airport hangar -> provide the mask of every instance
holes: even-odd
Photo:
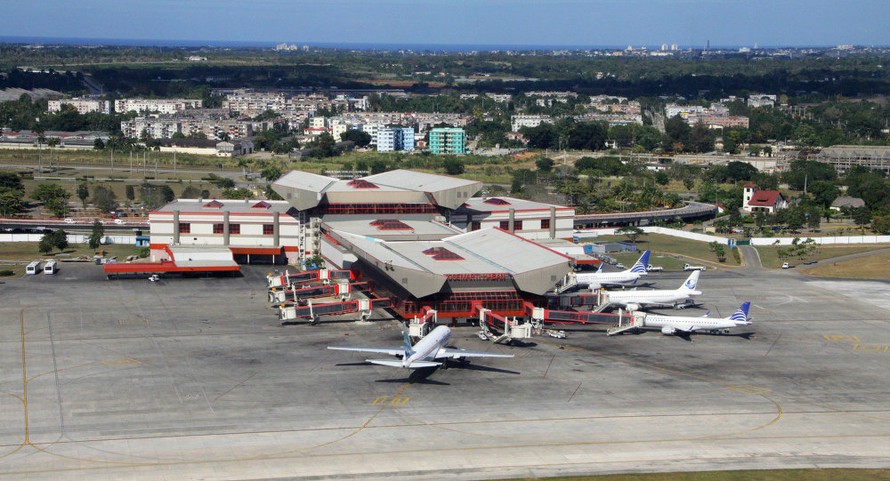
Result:
[[[199,247],[219,254],[219,263],[230,263],[232,258],[241,263],[296,264],[319,253],[332,266],[351,270],[364,280],[372,280],[374,296],[391,298],[394,311],[405,318],[421,315],[428,309],[435,309],[441,318],[471,317],[480,306],[504,316],[524,316],[527,304],[542,305],[544,294],[571,270],[576,260],[552,244],[572,236],[574,208],[505,197],[472,197],[483,188],[480,182],[406,170],[397,170],[354,179],[342,179],[298,171],[289,172],[271,186],[285,201],[261,201],[184,199],[175,201],[150,214],[152,261],[168,260],[178,249]]]

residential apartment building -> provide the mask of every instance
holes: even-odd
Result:
[[[429,149],[431,154],[448,154],[461,155],[466,154],[466,135],[464,130],[459,128],[434,128],[429,133]]]
[[[134,111],[138,113],[149,113],[172,114],[184,111],[188,109],[201,109],[203,104],[202,100],[186,99],[119,99],[115,101],[115,112],[120,113],[125,113],[130,111]]]
[[[413,151],[415,144],[415,133],[413,128],[403,128],[386,128],[378,130],[376,138],[376,143],[377,151],[383,152],[394,151]]]
[[[533,128],[538,126],[543,123],[553,123],[553,119],[547,115],[520,114],[511,116],[511,131],[519,131],[521,128],[526,127]]]
[[[64,105],[69,105],[75,108],[79,114],[96,113],[110,114],[110,102],[105,100],[86,99],[78,98],[71,98],[73,99],[48,100],[48,112],[52,113],[61,112]]]

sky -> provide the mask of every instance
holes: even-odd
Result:
[[[9,36],[184,41],[331,44],[566,46],[654,46],[677,44],[682,47],[725,46],[834,46],[839,45],[890,46],[890,0],[147,0],[0,0],[0,36]]]

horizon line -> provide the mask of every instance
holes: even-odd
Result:
[[[861,48],[888,48],[884,45],[839,44],[835,45],[767,45],[763,46],[741,45],[708,45],[694,46],[665,42],[653,45],[645,44],[621,46],[625,45],[527,44],[471,43],[400,43],[378,42],[328,42],[253,40],[211,40],[122,38],[78,37],[0,35],[0,44],[47,45],[128,47],[202,48],[239,47],[256,47],[267,48],[282,44],[305,46],[324,49],[381,50],[447,50],[451,49],[472,51],[487,50],[624,50],[628,47],[658,51],[662,45],[672,46],[676,45],[678,50],[699,49],[721,50],[747,48],[761,50],[768,50],[788,48],[801,49],[811,48],[830,49],[845,45]]]

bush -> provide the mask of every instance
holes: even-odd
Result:
[[[147,258],[150,254],[150,248],[148,247],[141,247],[138,252],[138,254],[137,254],[139,258]]]
[[[14,275],[14,271],[6,269],[7,270],[0,270],[0,276],[10,276]]]

